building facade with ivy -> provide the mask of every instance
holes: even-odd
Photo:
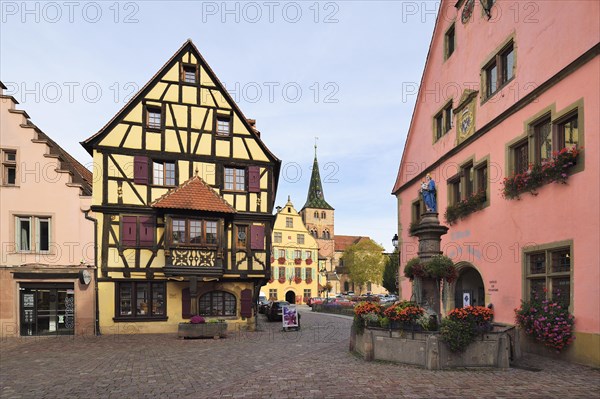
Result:
[[[599,3],[578,1],[576,7],[567,2],[537,2],[533,23],[522,13],[517,17],[502,1],[442,0],[393,192],[398,201],[398,227],[401,271],[407,261],[418,255],[418,241],[410,232],[419,222],[425,208],[420,192],[428,174],[436,182],[435,202],[440,222],[450,227],[448,233],[442,237],[442,251],[455,261],[459,277],[443,291],[444,311],[467,305],[493,305],[496,322],[515,324],[515,310],[524,301],[543,298],[565,305],[574,317],[575,341],[558,356],[572,361],[599,366],[600,362],[600,295],[597,288],[600,278],[599,219],[599,165],[600,55]],[[549,355],[548,349],[524,336],[523,349]],[[413,295],[410,280],[401,277],[401,295],[407,300]]]

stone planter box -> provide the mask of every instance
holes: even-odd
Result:
[[[199,324],[183,323],[179,323],[178,328],[178,338],[213,338],[217,339],[221,337],[226,337],[227,323],[220,322],[218,323],[205,323]]]
[[[488,367],[504,369],[508,369],[511,352],[509,337],[509,328],[497,326],[493,331],[481,334],[476,341],[470,344],[464,352],[460,353],[451,352],[445,343],[440,340],[438,332],[417,332],[376,329],[366,327],[363,333],[358,335],[353,328],[350,340],[350,350],[359,354],[367,361],[380,360],[419,366],[431,370],[471,367]]]

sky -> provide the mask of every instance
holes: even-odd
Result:
[[[79,143],[97,132],[151,78],[188,38],[192,40],[248,118],[256,119],[262,140],[282,162],[276,205],[285,205],[288,195],[299,210],[306,200],[316,142],[325,198],[335,209],[335,234],[369,236],[389,251],[393,249],[391,239],[397,228],[397,200],[391,195],[416,98],[416,87],[420,81],[437,13],[438,1],[106,1],[34,2],[0,1],[0,79],[7,87],[5,93],[15,97],[34,123],[83,164],[91,167],[91,158]]]

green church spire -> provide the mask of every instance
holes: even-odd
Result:
[[[302,209],[311,208],[333,210],[334,208],[325,201],[324,197],[322,184],[319,171],[319,167],[316,153],[317,147],[315,142],[315,155],[313,165],[311,178],[306,202]]]

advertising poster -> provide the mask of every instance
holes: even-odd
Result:
[[[283,306],[282,311],[282,316],[283,328],[297,327],[299,326],[298,319],[298,314],[297,309],[295,305],[290,305],[288,306]]]

